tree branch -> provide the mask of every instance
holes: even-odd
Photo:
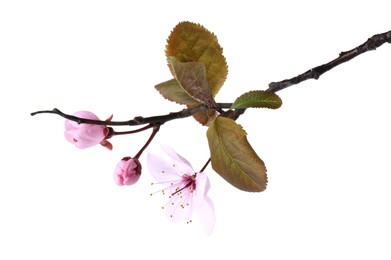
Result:
[[[376,49],[385,43],[391,43],[391,31],[388,32],[377,34],[369,38],[366,42],[351,50],[345,52],[341,52],[337,58],[325,64],[313,68],[295,77],[277,82],[271,82],[267,91],[276,92],[309,79],[317,79],[324,73],[343,63],[344,63],[368,51]],[[86,119],[67,114],[66,114],[55,108],[52,110],[44,110],[31,113],[32,117],[37,114],[48,113],[56,114],[69,120],[79,123],[93,124],[111,126],[132,126],[148,124],[154,124],[161,125],[166,122],[174,119],[185,118],[193,115],[199,112],[209,109],[206,105],[200,105],[190,109],[184,109],[180,111],[158,116],[146,117],[135,117],[134,119],[125,121],[106,121]],[[232,103],[218,103],[218,108],[221,109],[226,108],[226,109],[231,107]],[[245,109],[235,110],[233,116],[235,119],[245,112]]]
[[[69,120],[77,122],[79,124],[83,123],[87,124],[91,124],[111,126],[132,126],[148,124],[157,124],[161,125],[166,122],[174,119],[185,118],[202,111],[209,109],[206,105],[200,105],[193,108],[188,109],[184,109],[180,111],[176,112],[172,112],[168,114],[164,115],[148,117],[144,117],[138,116],[131,120],[123,121],[109,121],[95,120],[82,118],[64,113],[55,107],[53,110],[46,110],[38,111],[31,113],[31,117],[32,116],[39,114],[47,113],[56,114],[60,116]],[[217,103],[219,108],[230,108],[232,105],[232,103]]]
[[[293,85],[301,83],[303,81],[310,79],[317,79],[324,73],[343,63],[344,63],[356,57],[361,54],[371,50],[374,50],[382,45],[387,42],[391,44],[391,31],[388,32],[377,34],[371,37],[364,43],[357,47],[353,49],[339,54],[339,57],[333,60],[328,63],[318,66],[307,71],[297,76],[290,79],[286,79],[282,81],[276,82],[271,82],[267,91],[276,92],[283,89]]]

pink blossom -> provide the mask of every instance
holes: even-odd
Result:
[[[116,166],[113,177],[116,184],[120,186],[125,185],[131,185],[137,182],[139,179],[141,175],[141,170],[142,168],[140,163],[137,158],[124,157]]]
[[[168,201],[164,208],[169,219],[176,222],[183,221],[191,222],[193,213],[197,215],[208,234],[212,232],[215,221],[215,216],[213,203],[207,194],[209,190],[210,186],[209,180],[205,173],[201,172],[195,172],[188,161],[174,151],[171,147],[163,146],[163,150],[171,158],[171,163],[153,154],[149,154],[147,160],[147,164],[150,172],[159,184],[163,184],[162,194],[168,197]]]
[[[65,129],[64,134],[66,139],[77,147],[83,149],[94,146],[98,144],[101,144],[110,150],[112,149],[112,144],[105,139],[108,133],[108,129],[105,125],[83,124],[79,124],[76,122],[69,120],[65,120]],[[86,119],[99,120],[99,118],[94,114],[90,112],[86,111],[79,111],[73,114],[75,116]],[[108,121],[111,119],[109,117]]]

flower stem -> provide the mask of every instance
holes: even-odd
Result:
[[[141,155],[151,142],[155,136],[158,131],[159,131],[160,127],[161,124],[150,124],[150,127],[153,127],[153,130],[149,138],[145,144],[140,150],[134,157],[134,158],[139,159],[139,158]]]
[[[210,162],[211,160],[211,158],[209,158],[205,164],[199,172],[203,172]]]

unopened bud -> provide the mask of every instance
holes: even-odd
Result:
[[[113,177],[116,184],[120,186],[125,185],[131,185],[137,182],[139,179],[141,175],[141,171],[142,167],[140,163],[137,158],[125,157],[121,160],[121,161],[117,163],[114,173]]]

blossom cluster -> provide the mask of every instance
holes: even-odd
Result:
[[[164,152],[168,155],[168,159],[164,159],[154,154],[147,155],[147,168],[156,181],[163,186],[162,192],[167,198],[167,202],[164,207],[168,219],[175,222],[184,221],[191,222],[193,214],[197,216],[208,234],[212,232],[215,221],[214,208],[213,203],[208,195],[210,184],[209,180],[204,172],[195,172],[188,161],[168,146],[162,146]],[[64,134],[66,139],[80,149],[88,148],[99,144],[111,150],[113,149],[113,145],[107,140],[114,135],[114,131],[105,125],[80,123],[70,120],[66,120]],[[114,170],[113,175],[114,182],[120,186],[135,184],[140,178],[142,171],[142,166],[139,160],[142,150],[135,157],[125,156],[118,162]],[[80,111],[73,114],[74,116],[85,119],[96,120],[100,120],[96,115],[88,111]],[[112,116],[105,120],[110,121]]]

